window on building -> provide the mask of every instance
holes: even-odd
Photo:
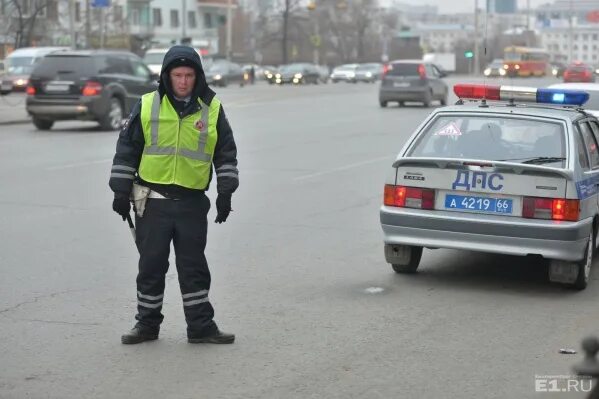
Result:
[[[162,18],[161,9],[159,8],[153,8],[153,25],[158,27],[162,26]]]
[[[75,1],[75,6],[74,17],[76,22],[81,22],[81,4],[78,0],[76,3]]]
[[[592,36],[592,40],[596,41],[597,40],[599,39],[599,35],[597,34],[593,34]]]
[[[170,13],[170,17],[171,27],[176,28],[180,26],[178,10],[171,10]]]
[[[195,29],[197,27],[196,16],[196,15],[195,11],[188,11],[188,22],[189,26],[191,29]]]
[[[123,19],[123,6],[119,5],[114,5],[113,12],[115,21],[122,21]]]
[[[593,54],[592,58],[595,62],[597,59],[597,55],[595,54]]]
[[[49,1],[47,7],[47,17],[49,20],[56,21],[58,20],[58,6],[57,1]]]
[[[213,24],[214,24],[213,15],[210,13],[205,13],[204,16],[204,26],[206,29],[210,29],[214,27]]]
[[[131,25],[135,26],[139,26],[140,24],[140,14],[138,9],[132,9],[130,13],[130,21]]]
[[[576,44],[573,45],[573,50],[578,50],[578,45]]]
[[[593,45],[593,50],[597,50],[597,48],[598,48],[596,44]]]
[[[588,46],[585,44],[582,46],[583,50],[588,50]]]
[[[588,41],[588,34],[582,34],[582,40],[586,41],[587,39]]]

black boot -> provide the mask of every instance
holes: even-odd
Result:
[[[154,340],[158,339],[158,332],[151,332],[143,329],[139,327],[135,327],[127,333],[121,336],[121,340],[122,344],[137,344],[146,341]]]
[[[198,337],[188,336],[188,343],[203,343],[224,344],[232,344],[236,338],[234,334],[225,333],[217,329],[214,334],[206,336]]]

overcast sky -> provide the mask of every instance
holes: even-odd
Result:
[[[475,2],[475,0],[398,0],[398,2],[417,5],[428,4],[439,6],[439,13],[457,13],[473,11]],[[530,5],[532,9],[539,5],[554,2],[551,0],[530,0]],[[527,4],[527,0],[518,0],[518,8],[525,11]],[[486,0],[478,0],[479,8],[485,9],[486,5]]]

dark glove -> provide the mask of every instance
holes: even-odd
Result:
[[[222,223],[226,221],[231,211],[231,200],[232,194],[218,194],[216,201],[217,215],[214,223]]]
[[[112,207],[114,211],[122,217],[124,222],[130,213],[131,205],[129,198],[125,196],[116,194],[114,198]]]

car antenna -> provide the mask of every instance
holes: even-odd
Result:
[[[484,55],[483,59],[487,60],[487,42],[488,20],[488,11],[485,7],[485,30],[483,46],[484,48]],[[481,101],[480,108],[489,108],[485,96]],[[487,77],[483,71],[484,81],[484,85],[486,88],[487,81]],[[475,13],[478,13],[478,7],[477,9],[478,0],[475,3],[476,10],[475,8]],[[476,24],[479,18],[474,18]],[[474,70],[479,70],[480,64]],[[475,26],[475,31],[477,31],[478,26]],[[475,43],[478,43],[478,41],[475,37]],[[478,47],[474,50],[478,52]],[[485,92],[486,95],[486,89]]]

